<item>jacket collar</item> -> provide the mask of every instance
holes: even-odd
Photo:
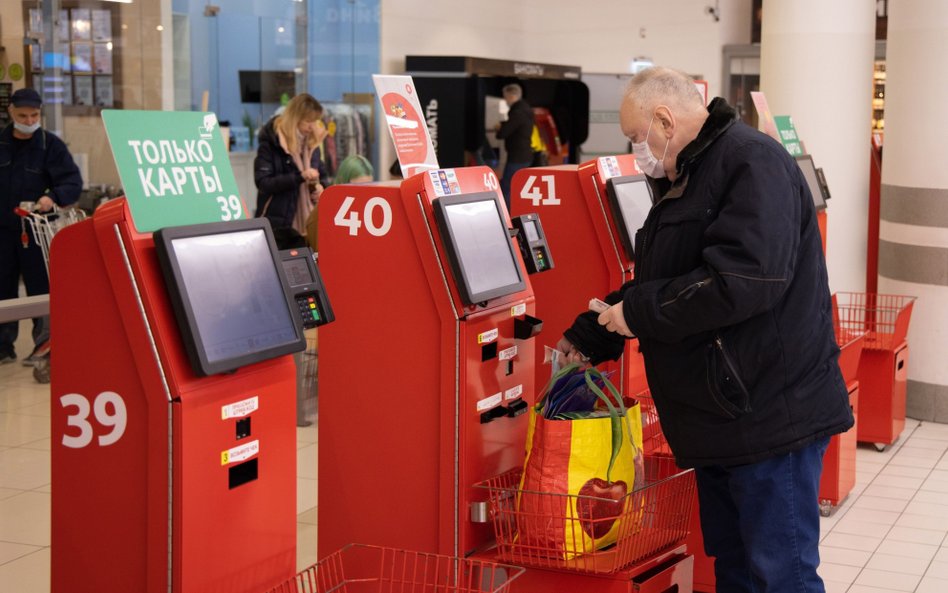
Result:
[[[46,146],[46,132],[44,128],[40,127],[32,136],[29,140],[31,147],[39,148],[45,150]],[[14,140],[13,132],[14,128],[13,123],[10,123],[0,131],[0,143],[7,144],[11,144]]]
[[[652,195],[660,195],[664,198],[676,198],[681,196],[687,186],[689,174],[712,144],[737,121],[737,113],[722,97],[715,97],[708,106],[709,115],[695,139],[683,148],[677,158],[676,164],[677,174],[675,182],[671,183],[664,179],[651,179],[653,190],[659,190]]]

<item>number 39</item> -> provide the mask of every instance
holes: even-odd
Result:
[[[105,391],[99,394],[92,405],[94,416],[100,425],[113,428],[108,434],[98,436],[98,444],[104,447],[116,443],[124,434],[127,424],[127,411],[122,397],[114,392]],[[76,412],[67,416],[67,425],[79,428],[79,435],[63,434],[62,441],[63,445],[70,448],[83,448],[89,445],[93,439],[93,428],[88,419],[90,411],[90,403],[88,399],[80,394],[73,393],[61,396],[60,401],[64,408],[75,407]]]
[[[241,201],[237,196],[233,194],[227,197],[221,196],[217,197],[217,201],[222,211],[221,220],[227,221],[240,219],[243,212]]]

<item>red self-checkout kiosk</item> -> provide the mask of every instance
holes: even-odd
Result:
[[[331,187],[322,195],[319,206],[320,266],[332,290],[339,321],[320,332],[318,547],[321,557],[353,541],[464,557],[495,558],[486,491],[475,486],[523,465],[528,418],[526,408],[534,403],[538,387],[533,367],[541,321],[536,315],[531,280],[549,272],[529,276],[509,231],[510,222],[494,174],[484,167],[430,171],[409,178],[403,182]],[[649,559],[648,567],[657,569],[645,575],[624,571],[598,576],[531,568],[513,584],[513,591],[554,593],[593,590],[612,592],[690,590],[690,559],[680,544]],[[535,256],[540,227],[529,248],[535,268],[548,266]]]
[[[51,309],[56,355],[52,379],[52,592],[258,593],[291,578],[296,568],[296,485],[295,368],[290,353],[303,348],[304,303],[311,323],[332,319],[317,273],[303,283],[304,270],[289,253],[281,262],[266,219],[165,228],[149,234],[137,231],[127,201],[121,198],[100,207],[93,218],[64,229],[51,244]],[[296,290],[287,283],[284,265],[294,269]]]
[[[320,558],[351,542],[391,546],[464,557],[491,540],[489,525],[469,521],[475,483],[522,464],[527,422],[525,411],[536,391],[532,363],[539,322],[534,316],[534,298],[523,264],[508,232],[508,219],[492,170],[480,167],[434,171],[416,175],[403,182],[329,187],[319,202],[320,267],[330,286],[340,321],[320,331],[320,349],[318,541]]]
[[[578,313],[587,309],[590,298],[604,296],[632,278],[632,247],[630,238],[641,224],[651,205],[650,194],[631,154],[595,159],[579,166],[571,165],[524,169],[515,174],[512,182],[511,215],[516,216],[539,212],[551,251],[557,257],[557,265],[554,271],[531,277],[535,293],[544,297],[537,302],[537,315],[555,332],[561,332],[570,326]],[[602,368],[618,372],[621,391],[626,394],[639,394],[647,389],[641,356],[634,340],[629,342],[620,363],[606,363]],[[535,355],[537,376],[549,376],[549,367],[542,364],[544,354],[541,348]],[[615,206],[628,216],[628,222],[615,217]],[[605,185],[610,181],[608,192]]]

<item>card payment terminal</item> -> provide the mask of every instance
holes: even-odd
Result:
[[[310,329],[334,321],[334,314],[327,296],[321,276],[314,260],[315,255],[310,248],[295,248],[280,251],[282,265],[293,297],[298,307],[298,312],[304,329]]]

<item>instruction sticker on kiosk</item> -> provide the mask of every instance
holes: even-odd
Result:
[[[509,389],[504,392],[504,397],[505,401],[509,401],[521,397],[523,392],[523,385],[521,384]]]
[[[616,156],[609,156],[607,157],[600,157],[599,160],[600,170],[604,180],[621,175],[621,170]]]
[[[249,443],[223,451],[221,454],[221,465],[225,466],[229,464],[244,461],[253,457],[259,453],[259,441],[255,440]]]
[[[259,408],[259,399],[257,395],[253,397],[234,403],[222,406],[222,421],[231,418],[240,418],[246,416],[255,411]]]
[[[503,361],[512,359],[516,357],[518,352],[518,346],[513,346],[503,350],[499,354],[499,360]]]
[[[478,335],[477,340],[478,344],[487,344],[496,341],[498,338],[499,332],[497,328],[482,333]]]
[[[482,412],[495,407],[503,402],[503,394],[499,392],[491,396],[483,399],[477,402],[477,411]]]
[[[456,173],[454,169],[439,169],[441,170],[427,172],[434,189],[435,193],[439,198],[447,195],[455,195],[461,193],[461,188]]]
[[[517,317],[526,314],[527,308],[526,303],[521,303],[516,305],[511,308],[511,317]]]

